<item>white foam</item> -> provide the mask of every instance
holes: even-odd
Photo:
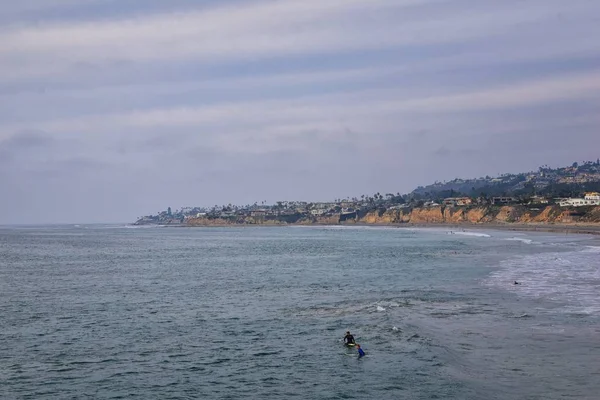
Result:
[[[438,234],[457,235],[467,236],[474,237],[483,237],[488,238],[492,236],[487,233],[479,232],[467,231],[461,228],[457,228],[458,230],[450,229],[446,228],[432,227],[418,227],[414,228],[409,228],[416,232],[417,231],[432,233]]]
[[[383,307],[378,305],[376,309],[377,309],[377,311],[381,312],[387,310]]]
[[[396,230],[401,229],[394,226],[377,226],[355,225],[311,225],[306,226],[297,226],[304,228],[311,228],[321,230],[362,230],[360,231],[367,230]]]
[[[463,231],[452,231],[453,234],[468,236],[481,237],[489,238],[491,235],[484,233],[475,232]]]
[[[562,304],[564,311],[594,314],[600,314],[600,259],[598,255],[600,247],[591,246],[582,250],[567,252],[534,254],[506,260],[501,263],[501,269],[494,272],[484,281],[485,285],[501,288],[515,292],[520,296],[544,299]],[[520,285],[514,285],[515,281],[519,281]]]
[[[511,237],[513,238],[507,238],[504,240],[513,241],[518,241],[527,244],[532,244],[533,242],[534,241],[530,239],[515,237]]]

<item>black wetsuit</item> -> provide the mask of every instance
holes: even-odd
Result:
[[[355,339],[354,338],[351,334],[347,334],[344,338],[345,344],[353,344],[355,343]]]

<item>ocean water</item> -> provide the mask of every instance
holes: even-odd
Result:
[[[377,228],[369,227],[205,228],[138,228],[119,226],[0,227],[0,399],[198,399],[298,398],[319,399],[599,399],[600,388],[600,242],[586,235],[470,230]],[[346,330],[350,330],[368,354],[360,359],[340,342]]]

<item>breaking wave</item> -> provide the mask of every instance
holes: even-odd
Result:
[[[518,241],[527,244],[532,244],[533,242],[534,241],[530,239],[515,237],[511,237],[513,238],[507,238],[504,240],[513,241]]]
[[[454,234],[466,236],[481,237],[489,238],[492,236],[491,235],[484,233],[477,232],[461,231],[451,231],[451,234]]]
[[[542,298],[560,304],[562,310],[568,312],[600,315],[600,297],[598,293],[600,289],[600,264],[598,255],[600,247],[596,246],[589,246],[582,250],[567,252],[555,252],[529,255],[510,259],[501,262],[500,269],[492,273],[483,283],[488,286],[501,288],[515,292],[517,295],[529,298]],[[515,285],[516,280],[519,284]]]

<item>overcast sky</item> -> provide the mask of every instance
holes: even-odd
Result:
[[[532,170],[543,164],[558,166],[600,157],[600,1],[590,0],[173,0],[23,0],[3,3],[0,15],[0,224],[25,223],[125,222],[171,207],[285,200],[317,201],[378,192],[403,192],[439,180]]]

